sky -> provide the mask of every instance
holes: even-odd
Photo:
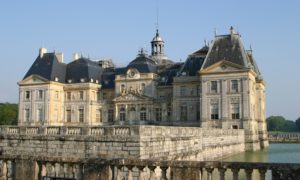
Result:
[[[150,53],[150,42],[155,34],[157,18],[160,34],[165,42],[165,50],[168,56],[174,61],[184,61],[190,54],[203,46],[205,40],[209,41],[213,40],[215,29],[218,34],[228,34],[231,25],[241,34],[246,49],[252,47],[254,56],[266,82],[267,110],[267,116],[274,115],[282,115],[287,119],[294,120],[300,117],[300,82],[299,78],[300,56],[300,21],[300,1],[258,0],[230,0],[226,1],[218,0],[207,1],[199,0],[178,1],[170,0],[129,0],[125,1],[119,0],[28,0],[24,1],[9,0],[0,2],[0,102],[18,102],[18,87],[17,82],[21,80],[37,56],[39,47],[45,47],[50,51],[63,52],[66,64],[71,61],[73,53],[77,52],[92,59],[111,58],[118,67],[126,65],[135,58],[140,48],[146,48]]]

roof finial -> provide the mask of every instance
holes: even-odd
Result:
[[[235,34],[235,31],[232,25],[230,28],[230,33],[231,35]]]
[[[155,22],[156,30],[156,36],[159,36],[159,31],[158,33],[159,27],[159,7],[158,0],[156,0],[156,24]]]
[[[214,34],[215,38],[217,35],[217,30],[218,29],[214,28]]]

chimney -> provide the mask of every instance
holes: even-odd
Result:
[[[74,61],[80,58],[79,54],[77,53],[73,53],[73,61]]]
[[[47,54],[47,49],[45,48],[40,48],[39,51],[39,56],[41,59],[46,52]]]
[[[56,59],[57,57],[58,62],[63,63],[64,55],[63,53],[55,53]]]

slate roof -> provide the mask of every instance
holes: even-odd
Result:
[[[183,65],[183,63],[176,63],[171,65],[170,65],[161,69],[161,70],[158,74],[160,78],[158,84],[161,86],[165,86],[172,85],[173,81],[173,78],[176,76]]]
[[[24,79],[32,75],[38,75],[50,81],[55,81],[55,78],[58,78],[58,82],[64,83],[65,82],[66,68],[66,64],[62,63],[60,63],[55,55],[55,53],[45,53],[42,58],[39,55],[36,59],[26,74],[23,79]]]
[[[189,56],[180,70],[178,74],[180,77],[180,75],[189,76],[196,76],[198,71],[200,70],[202,66],[209,49],[209,47],[207,46],[205,46],[190,55]]]
[[[126,71],[131,68],[135,68],[136,69],[141,73],[155,73],[157,71],[157,67],[156,62],[149,57],[145,54],[139,54],[134,60],[130,62],[128,66],[126,67]]]
[[[225,35],[217,36],[214,41],[212,46],[209,51],[202,68],[206,68],[220,61],[225,60],[244,67],[248,68],[247,58],[247,54],[245,50],[241,41],[240,36],[239,34],[228,34],[230,35]]]
[[[77,83],[82,81],[80,80],[84,78],[85,82],[90,82],[91,79],[96,80],[98,80],[99,84],[101,81],[101,76],[103,72],[103,70],[97,63],[86,58],[80,58],[72,62],[67,65],[66,78],[67,83],[69,81],[67,80],[72,80],[72,83]]]
[[[101,84],[103,89],[113,89],[115,86],[115,80],[116,70],[113,68],[107,68],[106,70],[105,68],[101,78]]]

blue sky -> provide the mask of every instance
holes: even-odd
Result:
[[[135,58],[139,48],[144,47],[150,49],[150,42],[155,33],[157,1],[159,9],[159,25],[160,33],[166,44],[166,54],[175,61],[185,60],[188,54],[202,47],[205,40],[213,40],[215,27],[218,34],[227,34],[231,25],[241,34],[245,48],[252,46],[256,60],[267,84],[267,115],[282,115],[289,119],[294,120],[300,116],[300,82],[298,73],[300,64],[300,44],[299,1],[273,1],[269,0],[263,1],[256,0],[248,1],[231,0],[227,1],[209,1],[191,0],[187,1],[157,0],[148,1],[142,0],[129,0],[125,1],[109,0],[47,0],[42,1],[34,0],[19,1],[11,0],[0,2],[0,50],[1,54],[0,61],[0,102],[18,102],[18,89],[17,82],[21,80],[37,56],[39,47],[45,47],[50,51],[56,50],[65,54],[65,62],[69,62],[74,51],[93,58],[112,58],[118,66],[125,65]]]

